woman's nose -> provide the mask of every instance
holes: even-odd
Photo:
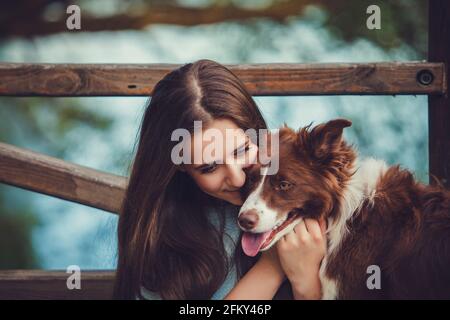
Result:
[[[229,165],[228,168],[227,183],[231,186],[236,187],[234,188],[239,188],[243,186],[245,182],[245,173],[244,173],[242,165],[236,164],[232,165]]]

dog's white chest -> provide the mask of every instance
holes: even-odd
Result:
[[[325,257],[323,261],[319,272],[319,276],[321,284],[322,290],[322,300],[335,300],[337,297],[337,292],[338,286],[337,281],[329,278],[326,274],[327,261],[327,257]]]
[[[359,211],[360,207],[365,200],[374,201],[377,181],[381,175],[385,173],[388,167],[384,161],[371,158],[367,158],[359,164],[358,169],[350,181],[342,197],[340,214],[338,219],[335,221],[328,220],[329,229],[327,231],[328,245],[328,251],[322,262],[319,272],[319,276],[322,287],[322,300],[329,300],[338,298],[339,284],[336,279],[332,279],[327,276],[327,269],[330,256],[337,251],[348,233],[347,226],[347,222],[353,217],[354,213]]]

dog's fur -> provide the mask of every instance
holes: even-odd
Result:
[[[249,195],[240,212],[240,218],[250,210],[258,215],[257,225],[244,231],[259,233],[273,229],[287,219],[288,213],[294,212],[299,216],[276,236],[264,250],[268,249],[282,236],[294,228],[301,218],[308,217],[314,218],[325,217],[328,222],[327,236],[328,248],[320,269],[323,299],[450,299],[450,192],[439,186],[428,186],[416,181],[411,173],[397,166],[388,167],[383,161],[372,159],[358,160],[355,150],[342,139],[343,129],[351,125],[350,120],[338,119],[313,127],[309,126],[296,132],[285,126],[279,130],[279,172],[274,175],[261,175],[259,165],[254,165],[247,173],[247,181],[243,191],[245,196]],[[381,274],[381,289],[368,289],[367,282],[369,276],[368,267],[372,265],[380,266]]]

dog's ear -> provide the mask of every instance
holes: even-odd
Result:
[[[326,161],[332,153],[338,149],[342,140],[343,129],[351,126],[352,122],[345,119],[335,119],[319,125],[313,128],[309,131],[308,130],[310,126],[300,130],[298,134],[299,139],[303,140],[299,147],[307,148],[307,151],[316,159],[320,161]]]

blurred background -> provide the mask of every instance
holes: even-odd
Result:
[[[225,64],[254,63],[368,62],[425,60],[427,55],[427,0],[370,1],[356,0],[103,0],[94,1],[16,0],[0,4],[0,62],[63,63],[184,63],[206,58]],[[43,153],[82,165],[127,177],[137,132],[147,98],[129,97],[67,98],[22,98],[0,97],[0,141]],[[65,269],[70,265],[77,265],[84,269],[113,269],[116,265],[116,236],[117,216],[103,211],[0,184],[0,269]],[[338,117],[350,118],[354,125],[345,132],[346,138],[357,145],[361,154],[385,159],[389,163],[398,163],[412,170],[420,180],[428,181],[428,121],[426,96],[315,96],[311,97],[254,97],[270,127],[275,128],[285,122],[293,128]],[[81,10],[81,30],[68,31],[66,27],[67,6],[77,4]],[[381,10],[381,30],[370,30],[366,28],[367,6],[377,4]]]

